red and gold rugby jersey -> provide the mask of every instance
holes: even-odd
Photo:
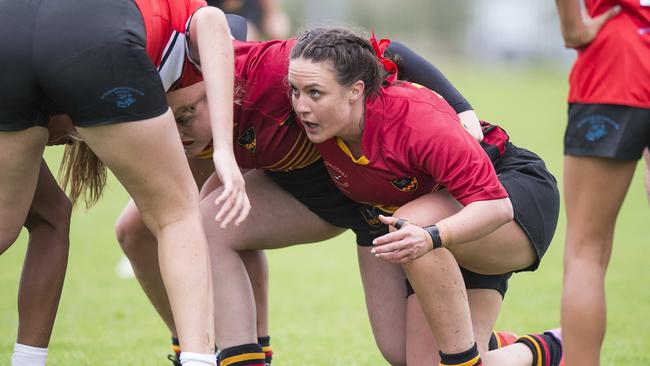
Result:
[[[427,89],[405,83],[384,88],[377,97],[371,98],[366,102],[365,123],[362,139],[362,156],[356,159],[342,140],[335,138],[316,145],[335,184],[350,198],[357,201],[382,206],[390,211],[420,196],[444,187],[463,205],[476,201],[503,198],[509,196],[498,179],[490,159],[481,146],[464,130],[455,112],[441,97]],[[508,135],[487,133],[492,136],[485,142],[496,147],[505,146],[505,141],[499,141]]]
[[[585,0],[586,8],[592,17],[601,14],[613,6],[618,5],[622,7],[621,13],[608,21],[602,28],[592,43],[578,50],[578,57],[574,65],[569,78],[570,83],[569,102],[625,105],[643,108],[650,108],[650,52],[650,0]]]
[[[203,0],[135,0],[138,7],[143,17],[146,31],[146,51],[153,63],[158,69],[165,91],[173,89],[183,83],[185,87],[202,80],[197,77],[197,73],[189,58],[186,37],[189,21],[194,13],[200,8],[208,4]]]
[[[234,120],[235,124],[234,137],[235,156],[240,167],[250,169],[262,169],[276,171],[290,171],[305,167],[320,159],[319,153],[309,140],[300,124],[294,117],[286,79],[288,73],[289,55],[296,40],[286,41],[246,42],[234,41],[235,51],[235,91]],[[211,157],[212,151],[208,149],[202,153],[200,157]]]

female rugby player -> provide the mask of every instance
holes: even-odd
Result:
[[[565,337],[567,363],[571,365],[599,365],[601,348],[605,334],[606,324],[605,276],[613,245],[614,230],[617,216],[630,185],[637,162],[650,144],[650,16],[650,2],[643,0],[618,0],[614,1],[592,0],[585,1],[587,17],[581,14],[579,0],[556,0],[566,47],[578,49],[578,56],[570,75],[568,119],[564,142],[564,193],[567,221],[562,307],[562,326]]]
[[[215,107],[210,117],[215,128],[232,125],[229,106],[232,102],[232,87],[216,83],[232,79],[232,50],[224,14],[217,9],[203,7],[205,2],[192,0],[83,1],[26,1],[0,2],[0,29],[6,36],[0,42],[4,57],[0,61],[0,79],[13,91],[0,97],[0,168],[3,172],[0,188],[0,253],[7,249],[16,239],[27,217],[37,184],[43,150],[48,138],[47,126],[51,113],[64,112],[71,116],[79,134],[93,151],[110,167],[134,198],[143,214],[143,219],[159,241],[160,264],[175,318],[187,352],[181,357],[184,365],[214,365],[213,346],[211,287],[204,235],[197,209],[198,199],[179,140],[172,125],[173,117],[164,99],[164,86],[177,81],[168,77],[168,70],[184,66],[186,43],[190,53],[189,59],[209,70],[205,75],[208,99]],[[216,169],[227,188],[217,202],[224,202],[218,215],[224,225],[233,220],[239,222],[246,217],[249,208],[243,180],[232,155],[232,139],[226,134],[214,140],[215,149],[223,153],[215,156]]]
[[[349,197],[359,202],[397,209],[392,217],[380,216],[380,221],[399,229],[374,239],[372,254],[391,263],[400,263],[413,287],[430,329],[429,345],[438,344],[441,365],[481,365],[477,341],[487,365],[557,365],[561,363],[561,347],[557,331],[525,336],[515,344],[486,354],[488,340],[499,310],[509,277],[515,271],[536,269],[552,238],[558,216],[559,198],[555,180],[539,157],[510,143],[507,134],[497,126],[485,124],[482,147],[463,130],[454,111],[442,97],[426,89],[407,83],[394,83],[394,77],[384,70],[394,71],[394,67],[366,40],[346,30],[321,28],[304,33],[292,51],[288,77],[294,108],[310,140],[316,145],[337,187]],[[422,345],[422,332],[409,309],[406,339]],[[435,357],[419,358],[412,363],[430,364]],[[416,349],[407,356],[420,356]]]

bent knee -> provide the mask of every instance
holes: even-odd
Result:
[[[397,366],[397,365],[404,366],[407,364],[406,359],[406,346],[404,342],[405,339],[401,337],[396,337],[391,333],[383,335],[375,335],[375,342],[380,352],[384,358],[390,365]]]
[[[54,197],[49,197],[45,203],[42,199],[39,203],[33,202],[29,212],[25,220],[24,227],[31,232],[38,228],[46,227],[50,230],[54,231],[54,235],[69,236],[71,218],[73,207],[72,203],[68,197],[62,192]]]
[[[564,259],[565,264],[565,268],[570,268],[575,262],[589,263],[603,267],[607,266],[611,254],[612,246],[612,240],[601,238],[580,238],[582,239],[567,240]]]
[[[144,242],[155,242],[155,238],[145,225],[143,221],[132,216],[128,215],[121,215],[116,222],[115,230],[116,238],[127,257],[131,257]]]
[[[378,342],[377,344],[381,354],[388,363],[393,366],[406,366],[407,362],[406,361],[406,354],[404,350],[398,349],[395,347],[388,346],[384,347]]]

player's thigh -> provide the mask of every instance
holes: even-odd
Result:
[[[170,109],[162,115],[142,121],[111,124],[92,127],[76,127],[81,136],[104,163],[111,169],[133,198],[147,226],[154,232],[166,224],[177,221],[193,211],[198,203],[198,191],[192,177]]]
[[[33,127],[21,131],[13,132],[0,132],[0,192],[0,236],[0,254],[15,240],[23,225],[33,198],[37,184],[42,156],[48,134],[46,129],[41,127]]]
[[[459,243],[448,247],[460,265],[473,271],[486,274],[495,274],[508,272],[518,269],[522,269],[530,265],[536,257],[535,252],[526,234],[516,222],[511,221],[490,234],[471,242]],[[405,218],[417,225],[424,226],[431,225],[458,212],[464,207],[446,191],[438,191],[421,196],[398,209],[395,213],[396,217]]]
[[[278,248],[305,243],[319,242],[340,234],[344,229],[335,226],[325,221],[288,193],[283,190],[260,171],[252,170],[244,174],[246,189],[251,205],[251,213],[244,222],[237,226],[233,225],[223,229],[215,222],[214,218],[219,207],[214,204],[215,199],[222,192],[222,187],[217,188],[201,201],[201,212],[208,241],[212,245],[227,245],[236,250],[269,249]]]
[[[629,187],[635,170],[636,161],[626,161],[589,157],[566,156],[564,163],[564,197],[568,223],[567,230],[567,240],[565,260],[569,260],[577,255],[583,258],[587,258],[604,264],[608,262],[611,251],[612,239],[617,216]]]

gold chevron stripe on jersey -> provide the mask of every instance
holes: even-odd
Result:
[[[284,157],[274,164],[263,168],[264,169],[272,171],[290,171],[300,169],[310,165],[320,159],[320,155],[315,147],[308,139],[304,131],[301,128],[294,144]]]

